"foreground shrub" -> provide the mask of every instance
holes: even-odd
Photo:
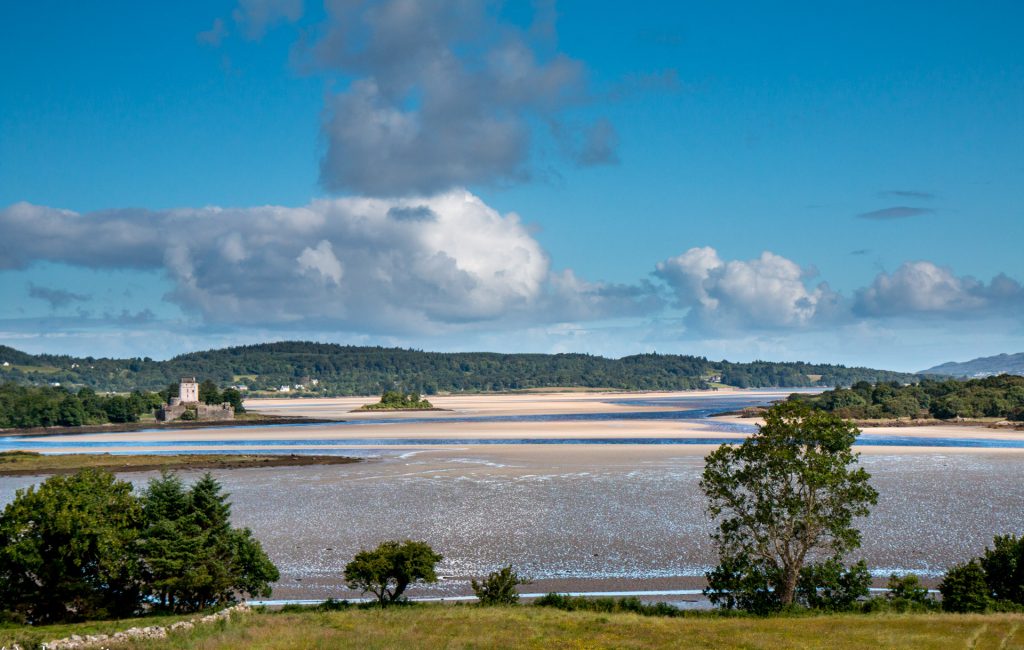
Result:
[[[556,593],[549,593],[533,602],[535,606],[546,607],[551,607],[565,611],[584,611],[604,613],[633,613],[646,616],[655,616],[676,617],[685,615],[683,610],[663,602],[648,604],[644,603],[635,597],[614,598],[608,597],[590,598],[582,597],[574,597]]]
[[[838,559],[830,559],[824,562],[805,566],[801,571],[797,587],[797,602],[811,609],[830,611],[849,611],[858,600],[868,595],[871,578],[865,562],[861,561],[847,569]]]
[[[529,580],[522,577],[515,573],[509,565],[497,571],[490,573],[484,581],[478,583],[474,578],[471,582],[471,586],[481,605],[487,606],[516,604],[519,599],[519,595],[515,588],[519,585],[531,584]]]

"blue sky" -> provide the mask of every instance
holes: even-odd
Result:
[[[8,3],[0,33],[0,342],[33,352],[165,357],[188,350],[293,338],[452,350],[581,351],[614,356],[652,350],[734,359],[807,359],[915,370],[948,360],[1024,349],[1024,63],[1017,31],[1024,9],[1013,2],[784,3],[610,3],[343,2],[322,4],[294,0],[243,0],[199,3]]]

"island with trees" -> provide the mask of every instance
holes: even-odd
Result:
[[[816,395],[796,394],[790,397],[790,401],[803,402],[817,409],[855,420],[894,419],[921,420],[991,419],[1024,422],[1024,377],[1013,375],[1000,375],[966,381],[950,379],[940,380],[925,378],[910,384],[857,382],[849,388],[839,388]]]
[[[434,407],[432,403],[427,400],[422,398],[419,393],[405,393],[401,391],[385,391],[378,402],[363,405],[356,410],[363,411],[386,410],[391,411],[400,410],[442,410]]]

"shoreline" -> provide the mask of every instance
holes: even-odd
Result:
[[[86,468],[101,469],[116,473],[143,472],[158,470],[224,470],[349,464],[361,462],[361,459],[343,456],[284,454],[176,454],[172,455],[146,454],[115,455],[110,453],[96,454],[62,454],[46,455],[35,453],[9,452],[0,454],[0,476],[36,476],[64,474],[71,474]]]
[[[143,421],[127,423],[112,423],[89,425],[0,429],[0,437],[38,437],[89,434],[120,433],[134,433],[153,430],[169,430],[264,426],[271,425],[332,424],[345,422],[344,420],[306,417],[307,416],[283,416],[270,414],[252,413],[259,417],[228,420],[176,420],[168,422],[152,421]]]

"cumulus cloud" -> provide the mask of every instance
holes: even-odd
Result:
[[[98,269],[124,268],[162,270],[173,285],[166,299],[209,324],[279,327],[327,327],[396,332],[422,331],[434,333],[484,321],[506,328],[516,323],[547,322],[641,313],[659,305],[653,289],[584,282],[568,271],[552,272],[547,255],[514,213],[501,215],[471,193],[459,190],[428,198],[394,199],[347,198],[315,201],[303,207],[208,208],[161,211],[124,210],[81,214],[22,203],[0,210],[0,229],[5,233],[0,268],[24,268],[40,260]]]
[[[346,88],[329,99],[323,129],[327,147],[321,162],[321,183],[330,190],[349,190],[378,197],[428,194],[474,183],[518,181],[529,178],[528,160],[531,143],[531,120],[538,118],[556,124],[563,110],[589,100],[585,67],[581,63],[553,50],[553,12],[541,6],[532,29],[520,29],[499,21],[488,4],[464,0],[351,2],[327,2],[326,18],[313,37],[298,48],[300,61],[311,68],[339,73],[349,82]],[[616,135],[609,123],[599,122],[589,128],[585,154],[586,165],[615,162]]]
[[[55,309],[65,307],[74,302],[84,302],[90,299],[89,295],[80,294],[61,289],[35,285],[34,283],[29,283],[29,297],[44,300],[50,304],[51,308]]]
[[[714,248],[690,248],[682,254],[658,263],[654,274],[669,285],[675,294],[676,306],[689,309],[688,325],[704,330],[741,329],[751,330],[806,327],[835,317],[839,309],[839,296],[824,282],[809,288],[806,281],[816,273],[811,269],[804,269],[791,260],[767,251],[755,260],[722,260]]]
[[[988,285],[970,276],[957,276],[949,269],[927,261],[906,262],[891,274],[883,272],[877,275],[872,284],[857,292],[854,308],[859,315],[880,316],[918,314],[941,314],[966,316],[1024,308],[1024,291],[1019,282],[1003,274],[996,275]]]
[[[927,208],[900,206],[896,206],[863,213],[857,215],[859,218],[871,220],[886,220],[901,219],[935,213],[933,209]]]

